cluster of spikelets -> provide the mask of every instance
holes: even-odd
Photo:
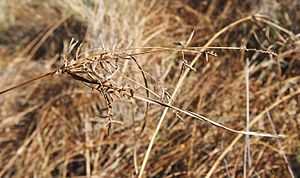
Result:
[[[90,88],[91,88],[100,92],[104,98],[107,106],[107,116],[103,116],[109,119],[108,126],[108,132],[111,127],[113,112],[112,104],[115,98],[120,99],[126,99],[134,97],[134,88],[128,84],[123,85],[118,83],[116,78],[116,74],[120,73],[120,68],[118,62],[120,60],[132,60],[136,63],[142,74],[145,82],[145,87],[147,87],[147,81],[144,73],[141,67],[137,61],[132,55],[126,54],[125,50],[121,52],[116,51],[112,52],[96,50],[84,51],[83,53],[81,50],[83,43],[80,44],[72,39],[69,46],[68,50],[63,56],[63,66],[55,72],[58,74],[66,74],[70,75],[74,79],[80,81]],[[146,89],[147,97],[150,95]]]

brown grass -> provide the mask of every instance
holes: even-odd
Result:
[[[0,177],[243,177],[299,177],[300,161],[299,162],[300,85],[299,56],[300,52],[299,17],[300,4],[295,1],[283,1],[277,4],[267,1],[257,1],[248,0],[235,3],[231,1],[163,1],[159,0],[147,1],[84,1],[80,0],[64,1],[35,1],[22,2],[6,1],[0,2],[0,52],[1,56],[0,109]],[[245,135],[251,138],[243,141]],[[278,139],[281,134],[286,137]]]

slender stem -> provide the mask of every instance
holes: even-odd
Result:
[[[150,143],[148,147],[142,163],[142,165],[138,178],[142,178],[146,165],[150,155],[150,153],[154,144],[155,139],[159,131],[162,124],[167,113],[169,108],[165,108],[161,116],[158,124],[152,136]],[[213,41],[218,37],[229,29],[241,23],[252,20],[252,16],[248,16],[246,17],[241,19],[230,24],[222,29],[218,32],[209,40],[201,51],[203,52],[209,46],[210,46]],[[173,93],[172,92],[172,97],[174,100],[177,94],[177,93],[181,87],[191,69],[189,68],[187,68],[177,84]],[[190,66],[194,66],[194,65],[198,60],[202,53],[200,53],[196,55],[196,56],[190,64]]]
[[[56,69],[55,71],[49,72],[45,74],[41,75],[37,77],[22,83],[9,88],[5,89],[1,91],[0,90],[0,95],[13,90],[20,87],[33,82],[40,79],[47,77],[56,73]]]
[[[246,90],[246,132],[249,132],[250,128],[249,126],[250,120],[250,99],[249,82],[249,60],[247,57],[246,61],[245,72]],[[250,138],[249,134],[246,134],[245,137],[244,158],[244,168],[243,166],[244,172],[244,178],[248,177],[247,176],[247,163],[251,162],[250,161]]]

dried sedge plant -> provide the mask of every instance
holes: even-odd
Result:
[[[179,44],[183,48],[161,47],[149,47],[139,48],[141,50],[149,50],[138,53],[127,53],[127,51],[132,51],[138,49],[136,48],[129,48],[130,44],[124,51],[111,50],[113,51],[99,50],[99,49],[80,52],[83,45],[72,39],[69,45],[67,52],[63,56],[63,66],[57,70],[45,74],[21,84],[0,92],[1,94],[44,77],[55,74],[66,74],[88,86],[88,87],[98,91],[102,94],[105,100],[107,108],[107,114],[102,117],[109,119],[108,120],[108,134],[113,122],[113,111],[112,104],[115,98],[122,99],[127,99],[132,98],[146,102],[144,122],[142,129],[142,132],[146,125],[146,121],[149,103],[159,105],[173,110],[177,117],[180,117],[179,112],[189,116],[209,123],[215,126],[234,133],[268,137],[283,137],[283,135],[277,135],[264,133],[260,133],[248,131],[241,131],[230,128],[212,120],[206,117],[190,111],[181,109],[170,104],[171,97],[164,91],[162,95],[157,94],[148,87],[146,76],[144,71],[134,56],[143,54],[160,52],[165,51],[176,51],[182,53],[183,62],[182,67],[188,67],[196,71],[193,67],[189,66],[185,60],[184,55],[186,53],[193,53],[195,54],[204,53],[207,61],[209,55],[216,57],[216,53],[212,51],[203,51],[204,48],[200,47],[187,47],[187,45],[191,40],[194,34],[194,30],[185,44]],[[116,73],[120,73],[119,60],[133,60],[139,68],[144,80],[144,86],[147,96],[135,95],[136,91],[133,86],[120,84],[114,80]],[[254,52],[265,53],[272,55],[277,55],[275,53],[268,51],[253,49],[248,49],[244,47],[211,47],[208,49],[215,49],[256,51]],[[150,98],[149,94],[150,92],[158,98],[154,99]],[[169,97],[169,102],[164,101],[164,94]],[[138,82],[134,82],[141,86]]]
[[[100,12],[96,18],[82,18],[85,19],[94,19],[87,23],[90,28],[96,27],[102,30],[87,30],[86,34],[82,34],[82,36],[86,35],[85,39],[90,44],[94,44],[95,47],[100,45],[97,43],[93,43],[93,41],[100,41],[95,34],[105,36],[101,39],[108,45],[111,45],[115,38],[123,40],[123,44],[128,39],[135,39],[136,45],[141,46],[147,45],[152,46],[156,46],[160,45],[167,46],[171,41],[180,39],[186,36],[192,29],[196,29],[197,33],[193,40],[193,44],[202,45],[210,39],[211,35],[215,33],[217,29],[221,28],[241,15],[249,14],[249,1],[243,1],[243,3],[232,3],[232,1],[204,1],[199,3],[204,3],[200,5],[195,1],[195,5],[191,5],[185,1],[171,2],[167,8],[172,12],[167,19],[165,11],[157,11],[159,15],[163,16],[162,20],[149,20],[148,14],[154,10],[160,8],[138,8],[138,13],[131,5],[128,12],[121,9],[117,9],[113,12],[118,15],[126,17],[130,20],[120,24],[121,20],[115,20],[117,24],[108,25],[107,22],[98,20],[102,19],[101,14],[108,14],[105,10]],[[240,166],[241,159],[239,158],[241,145],[239,142],[243,135],[237,134],[233,140],[231,132],[213,132],[220,131],[212,127],[206,127],[206,123],[193,120],[188,120],[188,122],[173,125],[177,119],[168,114],[164,122],[164,126],[156,137],[153,133],[153,138],[158,138],[158,136],[163,135],[160,139],[155,141],[156,147],[153,147],[152,153],[146,168],[147,172],[147,176],[152,177],[157,176],[161,177],[168,176],[170,177],[184,175],[193,176],[197,177],[207,175],[206,177],[221,177],[240,176],[241,171]],[[250,103],[255,104],[251,111],[252,116],[257,115],[249,125],[253,127],[255,123],[259,123],[259,126],[254,128],[263,131],[273,133],[268,124],[262,125],[265,112],[261,111],[261,107],[269,106],[266,109],[271,111],[276,106],[282,105],[271,112],[274,117],[274,123],[279,132],[284,133],[289,136],[284,140],[283,145],[288,155],[288,159],[295,156],[298,152],[292,150],[298,135],[296,131],[298,125],[290,121],[296,119],[298,115],[290,115],[286,114],[287,110],[297,111],[294,107],[290,107],[290,104],[297,103],[298,99],[295,95],[299,95],[299,90],[295,91],[299,85],[299,76],[292,75],[287,75],[287,72],[279,72],[280,80],[278,82],[277,74],[275,70],[275,64],[288,59],[290,67],[289,71],[294,69],[298,75],[297,66],[293,61],[300,53],[294,50],[300,49],[291,46],[289,35],[286,35],[275,30],[276,36],[275,41],[278,42],[280,48],[278,51],[278,46],[274,47],[274,36],[269,36],[275,31],[271,24],[265,26],[257,15],[257,18],[252,20],[255,24],[249,28],[246,26],[239,26],[242,28],[236,28],[235,33],[226,33],[213,44],[218,45],[240,45],[241,40],[246,40],[245,45],[257,48],[258,45],[262,49],[272,49],[280,54],[272,59],[267,59],[257,65],[255,62],[259,60],[260,55],[253,54],[250,60],[254,62],[250,67],[252,72],[260,74],[259,78],[252,75],[251,87],[251,91],[253,99]],[[44,153],[43,147],[39,148],[38,143],[39,139],[39,129],[35,129],[38,136],[30,135],[30,139],[24,138],[14,140],[15,135],[20,135],[24,132],[19,132],[19,130],[27,130],[23,127],[17,130],[12,128],[9,133],[3,131],[3,136],[12,142],[18,142],[21,147],[4,143],[4,147],[1,152],[2,156],[9,152],[12,156],[2,157],[2,160],[9,160],[16,163],[7,164],[6,161],[3,161],[7,171],[2,167],[0,172],[11,172],[5,176],[18,175],[15,177],[37,175],[36,172],[45,172],[39,168],[39,165],[45,165],[50,167],[49,170],[54,169],[59,170],[61,166],[54,158],[59,157],[60,160],[64,160],[65,170],[65,176],[70,173],[74,172],[79,169],[78,167],[69,170],[66,168],[75,162],[81,168],[86,167],[86,175],[89,176],[98,174],[104,176],[110,175],[112,177],[117,176],[132,175],[132,153],[137,159],[136,172],[138,172],[140,163],[139,158],[144,157],[144,148],[148,146],[148,136],[142,137],[139,141],[139,146],[140,152],[130,152],[133,147],[131,146],[125,151],[120,151],[115,162],[106,160],[111,160],[115,158],[113,153],[117,152],[115,149],[115,142],[118,148],[124,150],[124,145],[131,144],[131,130],[128,129],[115,135],[107,137],[104,141],[111,140],[117,140],[104,146],[98,146],[102,144],[94,144],[97,149],[96,154],[107,163],[104,165],[97,164],[97,155],[95,158],[95,164],[87,165],[91,162],[90,157],[94,155],[91,153],[86,153],[86,159],[74,160],[82,155],[82,151],[78,152],[78,144],[69,144],[69,140],[75,140],[82,143],[81,145],[87,144],[76,136],[64,138],[71,151],[72,149],[76,154],[64,151],[66,149],[56,146],[61,143],[61,138],[56,139],[50,134],[45,135],[43,138],[50,141],[53,146],[55,151],[47,148],[46,152],[55,153],[55,157],[49,156],[45,161],[35,154],[40,153]],[[186,79],[179,92],[177,92],[179,96],[173,100],[172,104],[191,110],[198,113],[204,113],[208,116],[217,120],[227,125],[231,125],[235,128],[244,128],[243,121],[239,119],[244,116],[244,110],[241,108],[243,100],[244,89],[243,75],[237,78],[240,73],[236,75],[230,75],[240,70],[243,65],[243,59],[249,55],[244,57],[243,52],[241,58],[237,58],[229,51],[225,51],[227,52],[212,63],[205,63],[205,60],[197,62],[194,68],[189,64],[183,62],[182,68],[186,67],[192,69],[197,69],[198,73],[191,73]],[[271,176],[269,173],[274,171],[277,176],[281,175],[285,175],[284,163],[280,162],[280,151],[276,151],[276,147],[273,143],[274,139],[266,139],[259,137],[253,137],[251,148],[251,153],[253,157],[251,169],[247,176],[256,175],[263,177],[266,176]],[[171,72],[166,72],[166,75],[173,75],[170,77],[161,77],[160,81],[165,81],[164,86],[170,88],[174,87],[177,81],[179,72],[175,73],[176,79],[172,78],[174,74],[174,70],[178,70],[177,62],[174,68],[173,59],[170,55],[171,60],[166,64],[172,68]],[[28,26],[26,19],[32,19],[36,16],[46,18],[54,16],[48,14],[48,7],[46,14],[43,9],[41,15],[36,15],[38,7],[33,6],[32,15],[23,15],[23,11],[15,11],[26,18],[19,20],[24,26]],[[295,20],[297,18],[297,8],[292,8],[294,15],[290,15],[284,14],[284,18],[281,18],[280,22],[284,22],[283,25],[287,25],[290,29],[294,28],[294,32],[300,31],[298,27],[289,25],[289,23],[297,24]],[[179,42],[175,42],[177,49],[168,49],[183,54],[190,53],[197,54],[201,48],[195,48],[192,53],[192,49]],[[161,93],[157,96],[153,94],[152,96],[156,96],[156,100],[152,103],[162,105],[166,103],[163,101],[164,95],[170,100],[172,100],[169,93],[162,88]],[[32,155],[29,153],[26,157],[28,165],[20,169],[19,164],[22,160],[23,155],[19,156],[20,150],[34,150]],[[134,87],[121,83],[114,79],[120,75],[118,68],[111,80],[119,86],[128,86],[133,89],[134,97],[138,97],[138,93]],[[52,27],[52,24],[60,24],[55,22],[53,18],[48,21],[42,21],[38,18],[38,22],[42,22],[47,24],[42,25],[39,23],[33,23],[34,29],[38,28],[43,29],[45,25]],[[154,118],[150,120],[156,123],[159,112],[159,108],[153,107],[149,112],[149,118]],[[295,5],[291,6],[291,2],[280,2],[283,13],[289,12],[290,7],[296,7]],[[78,110],[83,111],[78,108],[67,106],[57,106],[53,109],[60,109],[66,112],[73,110]],[[148,61],[154,61],[150,58],[143,63],[139,60],[144,69],[155,76],[155,71],[146,67]],[[145,52],[153,53],[156,51],[167,51],[160,47],[149,47]],[[256,40],[251,40],[247,41],[248,34],[256,37],[258,44],[254,45],[249,44]],[[85,17],[85,14],[92,12],[92,8],[87,10],[85,8],[77,13]],[[47,120],[51,128],[53,121],[59,122],[52,119],[56,116],[53,114],[48,116]],[[225,70],[220,70],[218,66],[227,64],[227,58],[231,59],[229,65]],[[87,99],[89,103],[98,101],[85,94],[82,96]],[[71,38],[63,33],[62,37],[59,36],[59,42]],[[70,13],[74,9],[67,6],[62,12]],[[147,43],[152,36],[159,36],[155,42]],[[77,5],[71,1],[66,1],[61,4],[73,4],[75,8],[82,5]],[[114,118],[121,111],[114,108],[112,117]],[[149,119],[149,124],[147,129],[152,133],[153,127]],[[36,36],[45,38],[49,33],[43,36],[48,30]],[[128,49],[126,52],[134,57],[133,49]],[[26,146],[31,138],[34,141],[33,146]],[[81,124],[82,120],[77,118],[77,112],[74,120],[79,122],[76,124]],[[101,143],[104,139],[93,136],[93,138]],[[131,17],[145,17],[145,19],[137,18],[128,18],[127,16],[133,12]],[[57,128],[52,129],[56,134],[58,129],[62,129],[60,123]],[[84,118],[92,117],[96,114],[103,114],[102,113],[92,113]],[[22,30],[24,34],[24,28],[17,26],[17,32]],[[103,54],[103,51],[98,51],[97,54],[91,54],[90,56]],[[26,47],[31,54],[34,54],[36,50],[31,50]],[[47,49],[47,55],[51,56],[51,49]],[[72,55],[67,58],[70,61],[76,57]],[[18,44],[24,44],[26,40],[21,41],[17,40]],[[189,61],[191,56],[181,56]],[[115,31],[119,32],[123,36],[114,35]],[[162,58],[160,55],[151,55],[151,57]],[[160,69],[164,69],[164,64],[156,67]],[[39,117],[33,117],[31,121],[39,120]],[[161,33],[164,28],[168,29],[167,33]],[[77,97],[73,99],[77,102],[82,99]],[[99,85],[82,82],[96,87]],[[93,152],[93,149],[89,147],[87,152]],[[110,148],[104,154],[102,149]],[[143,24],[145,21],[150,23],[144,27]],[[78,28],[74,28],[79,33],[83,33]],[[72,52],[74,52],[79,44],[76,44]],[[107,59],[114,65],[116,61]],[[226,108],[222,108],[223,103],[227,103]],[[42,89],[50,89],[46,86],[41,86]],[[47,75],[48,76],[58,72],[54,71]],[[45,113],[42,109],[38,109],[40,113]],[[2,124],[1,128],[5,128],[7,124]],[[92,168],[93,172],[89,172],[87,168]],[[78,58],[88,57],[88,55],[83,55]],[[123,139],[122,135],[126,135],[127,140]],[[33,173],[28,168],[37,170]],[[226,75],[226,80],[223,81],[223,75]],[[166,26],[161,26],[162,22],[165,22]],[[18,125],[10,121],[12,126]],[[298,162],[290,160],[294,165]],[[154,100],[143,97],[144,100]],[[174,112],[179,117],[180,112]],[[205,7],[205,3],[208,3],[207,8],[201,8]],[[128,7],[122,3],[121,7]],[[101,73],[108,73],[100,69]],[[79,130],[86,134],[86,130]],[[95,132],[99,133],[99,129],[95,129]],[[226,162],[225,166],[222,166],[223,161]],[[130,95],[123,98],[132,98]],[[45,128],[45,132],[48,132],[48,127]],[[153,24],[153,22],[159,25],[158,27]],[[234,50],[246,50],[238,48]],[[149,135],[145,131],[143,135]],[[113,94],[111,95],[115,98],[118,98]],[[115,4],[108,1],[106,1],[110,4]],[[130,37],[130,33],[135,34]],[[101,94],[96,91],[96,95]],[[19,155],[15,160],[15,155]],[[75,35],[78,39],[82,38]],[[58,45],[57,40],[54,44]],[[289,91],[293,94],[288,95]],[[83,145],[82,150],[86,149]],[[142,1],[136,1],[141,4]],[[139,33],[138,37],[134,35]],[[267,39],[263,38],[265,34]],[[89,76],[84,76],[86,77],[90,80]],[[48,164],[53,162],[57,164]],[[47,177],[51,175],[46,173]],[[279,17],[281,14],[276,13]],[[209,56],[208,52],[204,53]],[[44,58],[49,59],[46,55]],[[205,66],[201,67],[204,62]],[[14,114],[12,117],[17,118]],[[136,3],[134,0],[130,2]],[[294,20],[290,20],[291,16]],[[140,47],[139,51],[143,51]],[[172,124],[168,123],[172,120]],[[102,121],[100,125],[104,125]],[[223,151],[223,143],[225,147]],[[37,158],[36,162],[33,158]],[[244,29],[244,32],[239,31]],[[57,34],[52,35],[57,37]],[[122,54],[122,51],[117,52]],[[169,1],[162,1],[164,3]],[[122,66],[118,65],[120,69]],[[221,141],[222,146],[219,145]],[[75,159],[68,159],[70,157]],[[200,69],[198,68],[201,63]],[[78,76],[82,75],[77,73]],[[163,103],[159,104],[158,101]],[[259,2],[256,6],[259,6]],[[128,60],[124,62],[130,62]],[[165,107],[169,107],[167,104]],[[127,110],[123,108],[121,110]],[[279,118],[285,118],[282,120]],[[39,126],[43,124],[39,123]],[[18,150],[16,153],[14,150]],[[86,161],[86,164],[82,163]],[[113,67],[111,68],[114,72]],[[108,13],[113,15],[113,13]],[[223,49],[224,47],[219,47]],[[27,170],[26,172],[22,170]]]

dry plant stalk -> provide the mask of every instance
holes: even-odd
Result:
[[[113,111],[112,104],[115,97],[119,99],[126,98],[124,99],[132,98],[144,101],[147,103],[146,113],[147,113],[148,103],[157,104],[166,108],[173,109],[177,113],[183,113],[193,118],[199,119],[209,123],[215,126],[235,133],[255,136],[274,137],[283,137],[283,135],[260,133],[248,131],[239,131],[228,127],[214,121],[206,117],[193,112],[181,109],[173,106],[169,103],[164,102],[161,97],[161,101],[149,98],[149,92],[154,93],[147,86],[147,80],[144,71],[133,56],[125,52],[127,49],[123,51],[104,52],[97,54],[89,55],[84,58],[84,53],[80,53],[82,45],[81,43],[76,51],[75,57],[72,57],[72,52],[79,41],[74,42],[72,38],[67,53],[63,56],[64,64],[57,72],[59,74],[63,74],[65,73],[69,75],[74,79],[82,82],[89,87],[99,91],[104,96],[107,106],[107,116],[104,116],[109,119],[108,126],[108,134],[111,127]],[[123,86],[115,82],[113,78],[119,69],[118,62],[119,59],[128,60],[133,60],[138,66],[143,76],[147,95],[146,97],[138,96],[134,95],[135,91],[133,87],[128,85]],[[237,48],[235,49],[253,50],[263,53],[275,54],[268,51],[242,48]],[[208,55],[216,56],[215,52],[205,51],[197,51],[199,54],[204,53]],[[181,51],[184,58],[184,51],[191,52],[195,52],[194,48],[191,50],[182,48]],[[177,50],[179,49],[167,48],[160,48],[166,50]],[[192,34],[187,43],[191,40],[193,33]],[[184,67],[188,64],[183,63]],[[145,123],[143,127],[144,129]]]
[[[169,102],[167,103],[153,91],[149,89],[145,74],[142,68],[134,57],[134,55],[139,55],[149,53],[154,53],[164,51],[180,51],[184,59],[184,52],[195,53],[200,54],[204,53],[206,56],[210,55],[216,57],[216,53],[209,51],[205,51],[204,48],[189,48],[184,45],[182,49],[161,47],[147,47],[141,49],[150,49],[152,50],[140,53],[128,54],[125,52],[128,50],[133,50],[127,48],[122,51],[116,51],[108,52],[110,51],[99,52],[95,50],[86,51],[81,53],[81,49],[83,45],[72,39],[69,45],[67,52],[63,56],[64,63],[62,67],[55,71],[47,73],[38,77],[18,85],[2,91],[0,93],[1,94],[50,75],[55,74],[66,74],[88,86],[88,87],[98,91],[102,94],[105,100],[107,108],[107,115],[103,116],[108,119],[108,134],[110,130],[113,122],[112,118],[113,114],[112,104],[115,98],[122,99],[127,99],[132,98],[146,102],[146,108],[144,122],[142,129],[142,132],[145,127],[149,103],[156,104],[175,111],[176,115],[180,117],[177,113],[182,113],[191,117],[202,120],[222,129],[235,133],[255,136],[272,137],[276,137],[280,138],[285,136],[274,134],[260,133],[248,131],[239,131],[228,127],[214,121],[206,117],[190,111],[181,109],[174,106]],[[118,61],[121,60],[132,60],[135,62],[142,74],[146,91],[146,97],[140,96],[135,96],[134,93],[136,92],[134,88],[128,84],[122,85],[115,82],[114,77],[119,71],[119,65]],[[254,51],[262,53],[267,53],[272,55],[276,55],[275,53],[267,51],[254,49],[249,49],[242,47],[212,47],[209,49],[232,49],[250,51]],[[149,91],[159,98],[159,100],[150,98]],[[184,61],[182,67],[186,66],[190,69],[194,69]],[[193,33],[192,33],[187,43],[191,40]],[[86,55],[90,52],[94,52],[94,54]],[[75,56],[72,55],[75,51]]]

